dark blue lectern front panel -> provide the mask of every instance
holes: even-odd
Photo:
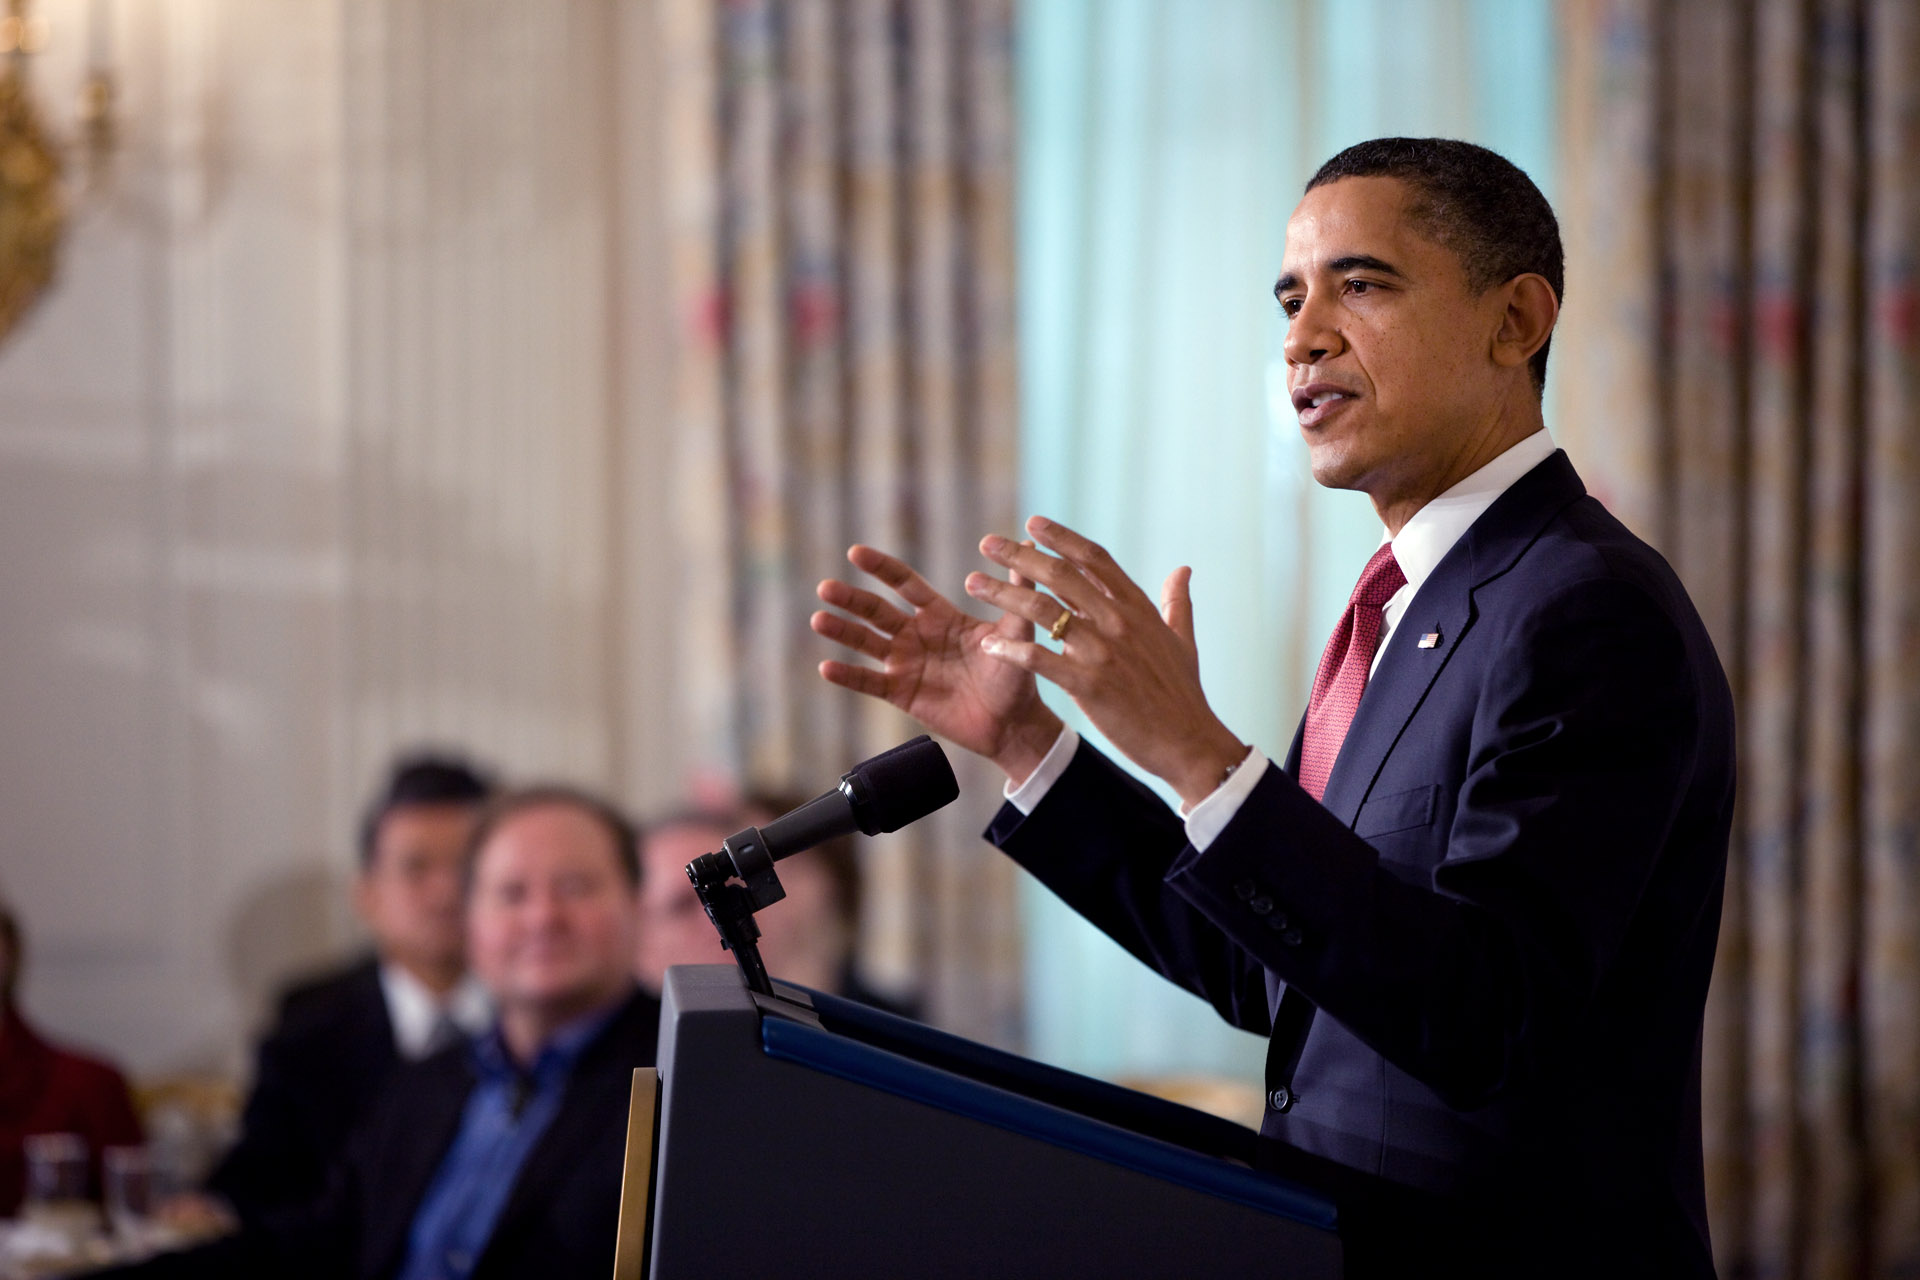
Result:
[[[656,1280],[727,1275],[1198,1275],[1240,1268],[1279,1277],[1338,1276],[1341,1253],[1328,1200],[1234,1162],[1252,1144],[1248,1131],[1183,1108],[1036,1064],[831,998],[783,988],[784,999],[753,998],[732,967],[676,967],[667,977],[659,1056],[662,1097],[651,1274]]]

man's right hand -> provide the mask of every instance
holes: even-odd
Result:
[[[1032,624],[1011,612],[992,624],[964,613],[901,560],[871,547],[856,544],[847,555],[854,567],[880,580],[912,608],[911,614],[882,596],[833,578],[823,581],[816,591],[822,602],[853,615],[858,621],[820,610],[809,621],[814,632],[880,662],[879,668],[828,660],[820,664],[820,673],[828,681],[893,704],[935,733],[996,763],[1016,787],[1036,768],[1062,730],[1063,723],[1041,700],[1033,675],[983,653],[980,641],[992,632],[1021,642],[1032,639]]]

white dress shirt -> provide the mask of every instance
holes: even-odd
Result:
[[[1553,454],[1555,447],[1545,428],[1522,440],[1426,504],[1405,523],[1397,536],[1389,538],[1383,530],[1382,543],[1390,542],[1406,583],[1383,605],[1384,625],[1373,659],[1374,668],[1418,590],[1461,537],[1511,485]],[[1205,850],[1233,818],[1269,765],[1268,757],[1254,747],[1224,782],[1184,815],[1187,838],[1196,850]],[[1019,787],[1007,786],[1005,798],[1024,815],[1032,811],[1069,765],[1080,741],[1076,731],[1066,726],[1038,767]]]
[[[442,1047],[440,1027],[443,1016],[461,1033],[470,1037],[488,1029],[493,1020],[493,1006],[487,991],[472,974],[467,974],[444,998],[437,996],[402,966],[391,963],[381,963],[379,974],[397,1050],[403,1060],[415,1061]]]

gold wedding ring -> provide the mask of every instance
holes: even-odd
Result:
[[[1063,609],[1062,613],[1049,629],[1050,638],[1057,643],[1063,641],[1074,616],[1070,609]]]

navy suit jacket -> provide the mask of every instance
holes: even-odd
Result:
[[[1298,1060],[1292,1109],[1266,1112],[1262,1137],[1459,1206],[1473,1229],[1557,1250],[1556,1272],[1710,1275],[1699,1115],[1699,1035],[1717,935],[1733,802],[1733,711],[1727,682],[1704,627],[1668,564],[1588,496],[1564,454],[1557,452],[1506,491],[1437,565],[1391,634],[1319,804],[1294,782],[1300,739],[1203,853],[1187,844],[1179,815],[1087,745],[1029,817],[1004,807],[987,834],[1071,905],[1139,957],[1249,1031],[1270,1035],[1285,983],[1317,1007]]]
[[[257,1223],[273,1212],[304,1204],[321,1192],[329,1168],[353,1126],[400,1063],[376,958],[369,957],[339,972],[292,988],[283,996],[275,1024],[260,1044],[253,1087],[244,1110],[240,1139],[208,1179],[208,1188],[227,1197],[245,1223]]]

